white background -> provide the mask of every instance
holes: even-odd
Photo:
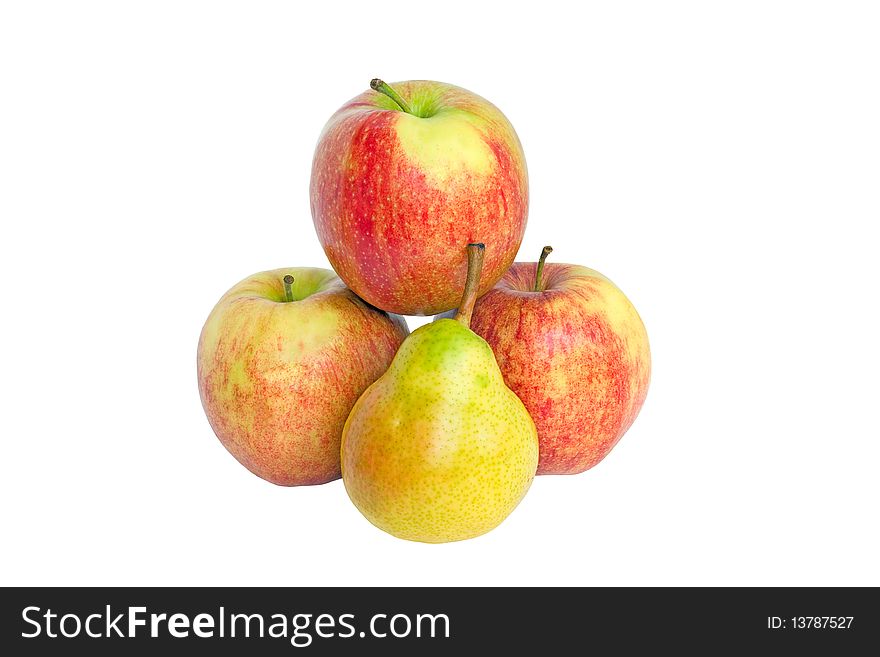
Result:
[[[2,269],[2,417],[0,582],[4,584],[232,585],[880,585],[878,521],[878,220],[880,216],[880,18],[875,3],[837,2],[503,3],[445,1],[441,3],[6,2],[0,10],[0,265]],[[340,482],[312,488],[277,488],[248,473],[219,445],[202,413],[195,382],[195,349],[201,325],[221,293],[247,274],[279,266],[328,266],[313,231],[307,193],[313,148],[325,120],[376,75],[390,81],[419,78],[449,81],[486,96],[506,113],[522,139],[531,177],[531,216],[519,260],[534,260],[545,243],[556,246],[552,259],[588,265],[612,277],[639,309],[651,338],[655,370],[647,401],[635,425],[603,463],[579,477],[539,477],[521,506],[495,532],[463,543],[434,546],[403,542],[374,529],[351,505]]]

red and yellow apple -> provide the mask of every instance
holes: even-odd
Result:
[[[491,345],[507,385],[520,397],[536,424],[540,451],[538,474],[577,474],[594,466],[608,454],[634,421],[647,395],[651,365],[647,333],[640,316],[625,295],[605,276],[587,267],[565,264],[543,263],[550,249],[546,247],[539,263],[516,262],[494,288],[477,301],[470,327]]]
[[[528,181],[524,153],[514,129],[501,111],[482,97],[453,85],[429,81],[413,81],[388,84],[374,79],[369,90],[348,102],[331,117],[320,137],[314,156],[310,188],[311,210],[318,237],[333,268],[350,288],[372,305],[393,313],[430,315],[456,307],[466,276],[466,251],[461,245],[478,241],[486,244],[486,257],[479,293],[489,290],[513,262],[525,230],[528,206]]]
[[[340,443],[343,426],[353,406],[364,390],[385,372],[408,332],[403,319],[369,306],[344,285],[331,270],[313,268],[290,268],[258,273],[238,283],[223,296],[211,312],[200,335],[197,358],[198,382],[202,403],[213,430],[227,450],[251,472],[275,484],[287,486],[319,484],[340,478]]]

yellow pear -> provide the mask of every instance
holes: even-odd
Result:
[[[468,328],[481,274],[484,245],[471,243],[468,247],[468,275],[463,299],[455,318],[440,320],[417,329],[404,341],[387,372],[365,391],[353,407],[343,430],[341,453],[343,481],[353,503],[370,522],[390,534],[404,539],[433,543],[456,541],[476,537],[498,526],[522,500],[533,479],[538,465],[538,443],[535,425],[521,401],[506,385],[489,344]]]

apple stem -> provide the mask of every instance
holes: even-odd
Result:
[[[413,113],[409,105],[396,91],[381,79],[376,78],[371,81],[370,85],[372,89],[385,95],[392,99],[400,108],[403,111],[409,114]]]
[[[292,286],[294,282],[294,277],[288,274],[283,277],[284,290],[286,302],[290,302],[294,301],[292,290]]]
[[[469,328],[473,312],[474,306],[477,296],[485,251],[485,245],[482,243],[471,243],[467,245],[468,265],[467,277],[462,300],[456,313],[454,319]]]
[[[537,266],[534,287],[534,291],[538,292],[542,291],[542,275],[546,258],[554,249],[550,246],[545,246],[542,251]]]

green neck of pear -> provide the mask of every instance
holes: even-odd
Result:
[[[479,287],[480,278],[485,254],[485,245],[481,243],[472,243],[467,245],[468,269],[462,300],[456,313],[454,319],[469,328]]]

